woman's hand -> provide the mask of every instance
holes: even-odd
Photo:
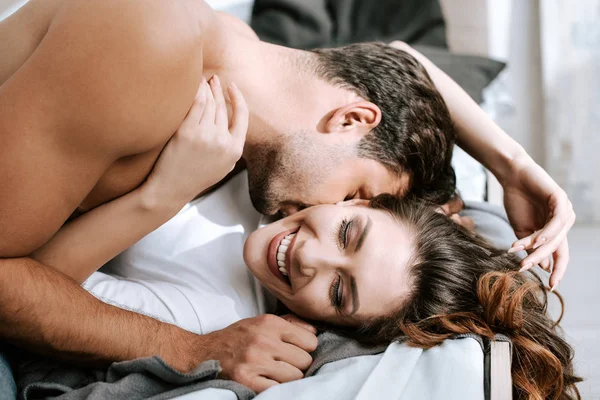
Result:
[[[228,89],[232,107],[231,123],[228,123],[227,109],[219,78],[215,75],[208,83],[203,79],[193,104],[180,127],[165,146],[144,186],[153,204],[166,204],[180,208],[200,193],[217,183],[231,171],[242,155],[248,126],[249,112],[243,96],[238,88],[232,84]]]
[[[504,203],[510,221],[519,240],[515,242],[509,252],[515,252],[528,249],[531,253],[521,261],[522,270],[526,270],[537,264],[546,270],[550,270],[550,256],[554,262],[553,270],[550,279],[550,286],[553,290],[564,276],[569,259],[569,252],[567,234],[575,220],[575,213],[566,193],[558,185],[543,169],[527,156],[514,161],[511,170],[501,181],[504,191]]]

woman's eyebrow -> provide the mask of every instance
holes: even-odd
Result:
[[[370,217],[368,215],[367,217],[367,221],[361,234],[357,241],[355,249],[355,252],[358,252],[362,246],[366,238],[366,237],[370,230],[372,225],[372,221]]]

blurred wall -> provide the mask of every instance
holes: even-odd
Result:
[[[600,159],[598,155],[600,145],[600,0],[544,0],[542,4],[542,38],[547,140],[546,144],[547,158],[547,167],[551,173],[568,192],[576,210],[579,222],[600,222]]]
[[[600,0],[441,0],[448,23],[449,45],[454,51],[485,55],[508,62],[508,68],[494,85],[507,93],[499,98],[493,99],[497,122],[527,150],[537,162],[541,164],[568,193],[577,213],[579,223],[600,223],[600,158],[596,155],[600,148],[600,44]]]

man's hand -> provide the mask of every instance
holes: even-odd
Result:
[[[521,261],[522,270],[526,270],[537,264],[549,272],[552,257],[554,262],[553,269],[550,279],[550,286],[553,290],[564,276],[569,259],[569,251],[567,239],[567,234],[575,221],[575,215],[573,207],[566,194],[546,172],[530,158],[526,158],[515,161],[511,172],[501,182],[504,189],[504,202],[509,219],[519,240],[515,242],[509,252],[527,250],[532,252]]]
[[[312,358],[309,353],[316,349],[318,342],[315,328],[293,316],[280,317],[268,314],[242,320],[222,330],[198,337],[202,339],[202,346],[209,354],[203,354],[200,361],[211,359],[219,360],[222,370],[220,376],[244,384],[256,392],[261,392],[277,384],[303,378],[303,372],[312,364]],[[192,347],[190,353],[194,352],[193,343],[189,343]]]

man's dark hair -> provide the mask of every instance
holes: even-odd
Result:
[[[358,151],[359,156],[379,161],[396,174],[407,170],[411,175],[411,193],[423,199],[438,204],[446,203],[454,196],[456,189],[455,173],[451,165],[452,152],[456,134],[447,106],[423,66],[410,54],[382,43],[359,43],[337,48],[311,50],[317,55],[316,72],[325,80],[353,91],[365,99],[374,103],[381,109],[382,117],[380,124],[360,141]]]

